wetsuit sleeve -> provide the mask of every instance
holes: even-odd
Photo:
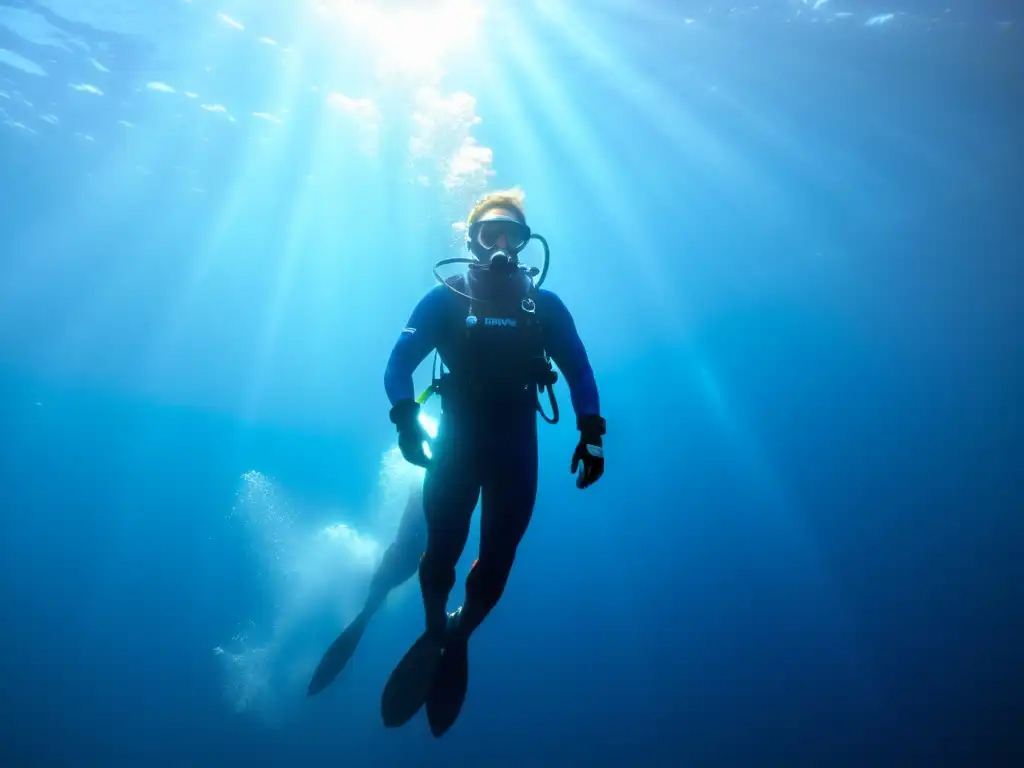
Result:
[[[574,410],[577,416],[600,414],[599,396],[596,383],[586,350],[579,336],[572,316],[562,301],[550,291],[542,291],[539,306],[544,330],[545,344],[548,353],[562,373],[569,388]]]
[[[393,407],[399,400],[414,399],[413,373],[431,351],[436,348],[438,334],[441,324],[445,296],[443,287],[439,286],[425,295],[417,304],[391,352],[386,368],[384,378],[385,391]]]

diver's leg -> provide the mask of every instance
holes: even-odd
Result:
[[[372,576],[368,595],[362,613],[373,615],[384,603],[389,593],[416,573],[422,549],[417,550],[411,564],[407,549],[402,542],[396,540],[386,551],[379,566]]]
[[[434,466],[425,477],[423,501],[427,528],[427,547],[418,568],[424,604],[427,634],[443,635],[447,624],[446,607],[450,592],[455,582],[455,569],[467,542],[472,515],[480,494],[480,481],[475,471],[476,457],[469,451],[460,450],[467,443],[454,441],[446,446],[439,446]]]
[[[426,546],[427,528],[423,511],[421,488],[417,487],[410,494],[395,540],[386,551],[371,580],[369,594],[363,609],[343,631],[324,655],[313,676],[308,688],[308,695],[314,695],[329,685],[344,668],[354,653],[371,618],[384,603],[388,594],[410,578],[417,572],[422,554]]]
[[[517,549],[531,518],[537,490],[537,447],[535,430],[525,429],[501,436],[508,453],[498,454],[499,460],[486,470],[483,487],[480,554],[467,579],[465,604],[449,623],[445,647],[426,702],[428,720],[433,736],[440,737],[454,724],[462,708],[468,687],[468,638],[498,601],[504,589]]]
[[[427,472],[424,487],[424,509],[427,525],[427,548],[418,567],[426,619],[426,630],[406,653],[391,674],[383,692],[381,704],[382,719],[386,727],[398,727],[413,717],[426,701],[445,647],[447,623],[446,607],[448,597],[455,580],[455,567],[461,555],[468,537],[470,522],[480,491],[479,479],[476,475],[474,452],[464,450],[474,447],[471,442],[449,441],[447,445],[436,445],[432,468]]]
[[[538,480],[538,457],[536,429],[526,429],[506,445],[507,453],[489,469],[483,487],[481,506],[481,536],[478,560],[471,569],[466,581],[466,598],[456,630],[467,638],[480,624],[497,603],[502,595],[512,568],[518,546],[530,523],[536,499]]]
[[[417,573],[427,540],[427,530],[422,501],[422,488],[416,487],[410,495],[394,541],[386,551],[379,566],[372,577],[364,612],[375,613],[384,602],[390,591],[400,586]]]

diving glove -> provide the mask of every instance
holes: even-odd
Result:
[[[414,465],[426,468],[431,463],[426,451],[425,446],[429,446],[431,438],[419,420],[420,405],[412,399],[403,399],[394,405],[389,414],[390,420],[397,427],[399,448],[406,461]]]
[[[605,433],[605,420],[596,414],[577,417],[577,426],[580,432],[580,440],[574,452],[570,471],[577,474],[576,484],[578,488],[583,489],[595,483],[604,473],[604,462],[602,437]]]

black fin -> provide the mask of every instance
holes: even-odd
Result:
[[[441,658],[444,638],[424,633],[407,652],[391,674],[382,695],[381,712],[385,727],[399,727],[411,720],[423,706],[430,691],[434,676]]]
[[[367,626],[371,614],[364,610],[339,636],[325,653],[313,675],[307,690],[307,695],[312,696],[322,691],[339,675],[353,655]]]

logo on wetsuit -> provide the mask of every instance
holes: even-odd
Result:
[[[494,327],[509,327],[513,328],[517,327],[517,320],[513,318],[484,318],[484,325]]]

